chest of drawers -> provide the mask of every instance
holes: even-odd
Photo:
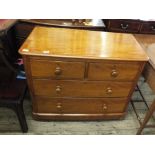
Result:
[[[132,35],[128,34],[123,34],[78,30],[36,27],[22,46],[19,51],[23,56],[25,67],[28,83],[32,98],[33,110],[32,112],[35,119],[40,120],[44,119],[49,120],[92,120],[115,119],[119,119],[124,117],[126,113],[126,110],[135,86],[143,68],[145,63],[148,59],[143,50],[136,41]]]

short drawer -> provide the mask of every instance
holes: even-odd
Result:
[[[132,21],[122,20],[109,20],[109,23],[108,28],[110,31],[123,32],[138,32],[140,28],[140,22],[136,21]]]
[[[85,64],[86,63],[80,62],[73,62],[55,61],[41,60],[37,60],[31,59],[30,63],[31,65],[31,73],[33,77],[47,78],[62,79],[82,79],[84,78]]]
[[[34,91],[35,95],[39,96],[58,97],[127,97],[132,87],[132,82],[115,82],[91,81],[92,82],[84,81],[78,81],[52,80],[43,80],[35,79],[37,80],[33,80]]]
[[[72,114],[96,114],[117,113],[121,113],[125,111],[126,110],[127,100],[126,98],[110,98],[96,99],[90,98],[86,99],[82,98],[80,99],[76,98],[72,99],[52,98],[54,99],[46,98],[39,98],[35,100],[38,108],[38,113],[53,113]]]
[[[127,63],[89,63],[88,75],[88,79],[91,80],[114,80],[123,81],[131,81],[135,80],[136,77],[139,71],[140,65],[139,63],[135,62],[130,63],[126,62]]]
[[[153,33],[154,35],[155,31],[155,22],[153,23],[143,23],[141,28],[140,33],[148,33],[152,34]]]

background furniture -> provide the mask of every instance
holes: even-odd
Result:
[[[10,71],[11,71],[9,76],[4,76],[3,74],[3,79],[0,80],[0,107],[6,107],[11,109],[14,110],[17,115],[21,128],[23,132],[27,132],[28,129],[24,113],[23,108],[23,101],[26,91],[26,81],[24,80],[20,80],[16,78],[17,75],[19,71],[18,69],[17,71],[7,59],[5,53],[4,54],[5,49],[0,49],[0,55],[3,60],[3,61],[6,65]]]
[[[143,50],[135,40],[131,34],[121,34],[91,31],[75,30],[71,29],[55,28],[36,27],[19,50],[24,59],[25,68],[28,80],[29,88],[31,93],[33,104],[33,115],[35,119],[62,120],[88,120],[117,119],[125,117],[127,106],[143,67],[148,58]]]
[[[18,22],[14,27],[14,32],[16,39],[17,47],[19,48],[23,43],[28,36],[32,31],[35,26],[42,26],[51,27],[64,28],[81,29],[89,30],[100,31],[105,31],[105,26],[103,21],[99,19],[97,20],[84,20],[84,22],[77,22],[77,19],[76,22],[70,19],[22,19],[18,21]]]
[[[103,20],[106,26],[106,30],[110,32],[117,32],[130,33],[134,33],[151,34],[155,34],[155,21],[151,20],[142,20],[136,19],[138,20],[134,19],[135,20],[131,19],[106,19],[108,20]]]
[[[23,108],[23,101],[26,91],[26,82],[25,80],[21,80],[16,78],[17,74],[17,72],[14,72],[12,69],[13,67],[10,68],[11,64],[9,63],[5,57],[4,52],[1,48],[0,50],[0,56],[3,58],[4,62],[8,68],[9,69],[11,70],[11,74],[7,75],[5,74],[3,79],[0,80],[0,107],[4,107],[9,108],[13,110],[14,110],[17,115],[21,128],[23,132],[27,132],[28,130],[28,129],[24,113]]]
[[[5,53],[7,56],[9,60],[9,61],[13,62],[17,59],[18,55],[18,54],[15,41],[17,40],[13,37],[15,36],[13,33],[12,29],[15,24],[16,24],[17,20],[4,19],[0,19],[0,47],[1,49],[5,49]],[[4,79],[2,78],[9,75],[10,69],[9,71],[7,67],[6,69],[6,66],[1,57],[0,58],[0,79]]]
[[[123,19],[125,20],[121,19],[108,19],[110,20],[105,20],[105,24],[106,24],[107,31],[112,32],[110,31],[114,32],[118,32],[133,33],[138,33],[140,29],[141,25],[140,20],[131,20],[127,19],[129,20],[125,19],[127,20]]]
[[[19,68],[20,67],[16,64],[17,56],[18,55],[16,50],[15,45],[12,39],[12,33],[11,29],[13,25],[18,21],[15,20],[0,20],[0,64],[1,62],[0,69],[0,107],[5,107],[10,108],[16,112],[21,128],[23,132],[27,132],[28,129],[24,113],[23,108],[23,100],[25,95],[26,89],[26,81],[24,80],[20,80],[16,78],[19,73],[20,73],[21,69],[21,67]]]
[[[90,19],[84,20],[87,22],[83,22],[81,23],[76,21],[75,23],[72,19],[20,19],[16,24],[14,27],[13,32],[16,39],[16,45],[18,49],[19,49],[22,44],[23,44],[25,40],[32,31],[35,26],[40,26],[53,27],[64,28],[81,29],[97,31],[119,32],[128,33],[138,33],[151,34],[155,34],[155,21],[152,20],[148,21],[150,20],[128,19],[105,19],[99,20],[101,19],[95,20]]]
[[[155,36],[153,35],[148,35],[136,34],[134,35],[137,40],[146,52],[149,57],[149,61],[145,67],[143,74],[144,77],[146,81],[155,93]],[[139,130],[138,130],[137,134],[141,134],[141,133],[145,127],[155,127],[151,125],[147,125],[148,122],[151,117],[152,117],[155,110],[155,100],[154,100],[145,116],[144,120],[143,121],[140,126]]]
[[[6,53],[8,57],[11,57],[8,59],[16,59],[18,54],[16,46],[15,37],[15,36],[12,30],[13,26],[19,21],[16,20],[4,19],[0,19],[0,46],[1,48],[5,48],[7,50]]]

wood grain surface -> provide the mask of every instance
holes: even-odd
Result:
[[[31,34],[30,35],[22,46],[19,51],[22,54],[28,55],[32,55],[60,57],[70,57],[83,58],[98,59],[119,60],[146,61],[148,58],[145,52],[137,42],[133,36],[132,34],[115,33],[107,32],[88,31],[72,29],[58,28],[36,27],[35,27]]]

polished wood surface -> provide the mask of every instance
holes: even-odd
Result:
[[[72,62],[58,61],[40,60],[31,59],[31,72],[33,77],[44,78],[62,79],[68,79],[66,78],[73,79],[82,79],[84,78],[85,64],[84,62]],[[51,68],[48,70],[44,68],[46,68]]]
[[[135,61],[133,60],[146,61],[148,59],[144,51],[139,45],[131,34],[127,34],[113,33],[90,31],[78,30],[74,30],[61,28],[54,28],[36,27],[22,46],[19,51],[21,54],[28,55],[59,57],[85,58],[94,59],[120,60],[128,60]]]
[[[119,32],[126,33],[143,34],[155,34],[155,20],[149,19],[151,20],[141,19],[105,19],[103,20],[106,26],[106,30],[110,32]]]
[[[97,81],[75,81],[65,80],[67,81],[61,80],[62,81],[56,80],[41,80],[35,79],[37,80],[33,80],[34,89],[35,95],[39,96],[56,97],[127,97],[131,89],[132,85],[132,83],[130,82],[115,82],[107,81],[109,82]]]
[[[149,58],[149,61],[153,68],[155,69],[155,51],[154,53],[155,47],[155,35],[148,35],[136,34],[134,35],[136,39],[145,51],[147,54]]]
[[[105,26],[103,20],[99,19],[22,19],[19,21],[24,22],[38,25],[47,26],[52,26],[59,27],[64,28],[62,27],[71,28],[79,28],[94,29],[95,31],[95,28],[100,28],[104,29]]]
[[[146,52],[149,58],[149,63],[146,64],[143,74],[146,80],[154,92],[155,92],[155,35],[147,35],[138,34],[134,35],[135,37],[142,47]]]
[[[143,50],[132,35],[126,34],[108,33],[79,30],[63,29],[36,27],[25,42],[20,49],[20,52],[23,56],[27,78],[32,99],[33,107],[33,117],[38,120],[92,120],[115,119],[120,119],[125,116],[127,107],[134,89],[145,63],[148,58]]]
[[[140,32],[142,33],[149,34],[155,34],[155,22],[153,21],[148,21],[150,22],[146,21],[144,23],[143,21]]]
[[[139,71],[138,72],[140,66],[139,63],[135,62],[130,63],[128,62],[105,62],[103,63],[89,63],[88,75],[88,79],[91,80],[103,80],[126,81],[131,81],[135,80],[136,77]]]
[[[24,42],[28,36],[32,31],[35,26],[39,26],[54,27],[61,28],[76,29],[80,29],[98,31],[105,31],[106,29],[105,25],[104,24],[103,20],[99,19],[94,19],[96,20],[90,19],[84,20],[84,23],[82,19],[82,23],[77,22],[77,19],[74,23],[71,19],[20,19],[17,24],[16,24],[14,28],[14,32],[16,39],[17,47],[20,48],[20,47]]]
[[[89,114],[99,114],[104,113],[102,114],[111,113],[119,113],[123,112],[126,106],[127,98],[103,98],[99,99],[91,98],[73,98],[69,99],[65,98],[66,99],[60,98],[51,98],[53,99],[47,98],[36,98],[36,101],[38,105],[38,112],[46,113],[71,114],[77,113],[82,114],[88,113]]]
[[[121,20],[117,19],[111,19],[113,20],[109,20],[108,26],[108,30],[110,31],[119,32],[125,32],[125,33],[127,32],[134,33],[139,31],[141,24],[140,26],[140,21],[136,20],[138,21],[130,20],[125,20],[121,19],[123,20],[119,19]]]
[[[135,79],[138,72],[139,68],[140,67],[138,62],[131,62],[133,63],[127,62],[112,62],[106,61],[102,63],[97,62],[89,63],[88,69],[88,73],[86,75],[85,72],[85,64],[84,62],[66,61],[53,61],[49,60],[35,59],[31,58],[30,62],[31,64],[31,72],[33,77],[38,78],[43,78],[62,79],[83,79],[85,73],[85,75],[88,80],[108,80],[123,81],[131,81]],[[49,68],[47,67],[51,68],[48,70],[43,69],[45,68]]]

